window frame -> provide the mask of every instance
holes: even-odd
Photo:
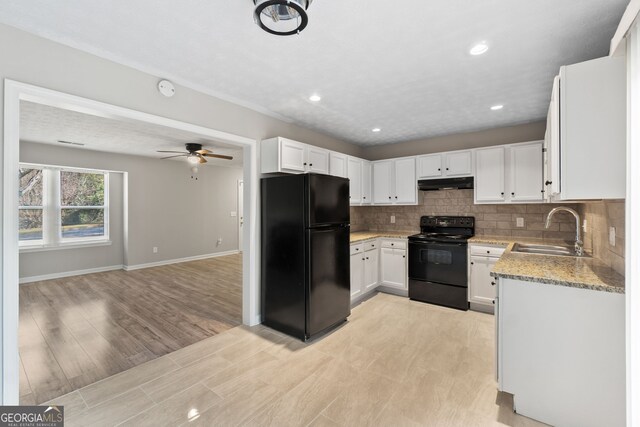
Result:
[[[42,238],[37,240],[19,240],[19,244],[20,248],[27,248],[40,247],[44,245],[46,232],[45,209],[46,204],[47,206],[46,184],[45,182],[47,178],[43,167],[40,165],[25,164],[21,163],[19,166],[20,169],[34,169],[43,171],[42,180],[42,202],[41,206],[29,206],[19,205],[17,210],[30,210],[37,209],[42,211]]]
[[[78,168],[26,163],[20,163],[19,167],[27,169],[43,169],[43,239],[35,241],[19,241],[20,252],[35,252],[49,250],[65,249],[90,246],[105,246],[111,244],[110,235],[110,220],[109,179],[110,175],[109,171],[85,168]],[[102,174],[104,178],[104,206],[62,206],[61,195],[61,172],[85,173],[90,174]],[[62,209],[102,209],[104,213],[104,234],[100,236],[78,237],[66,238],[62,236]]]

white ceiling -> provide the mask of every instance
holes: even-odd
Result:
[[[140,122],[128,122],[104,118],[25,101],[21,101],[20,110],[20,140],[73,148],[159,158],[172,155],[157,153],[158,150],[185,151],[185,143],[199,143],[216,154],[229,155],[235,157],[231,161],[213,158],[208,158],[207,165],[238,166],[242,165],[242,149],[228,144],[208,140],[199,135],[166,127]],[[86,144],[83,146],[60,144],[58,140]],[[186,162],[186,158],[178,158],[177,160]]]
[[[467,0],[438,1],[412,0],[317,0],[309,7],[310,23],[300,36],[280,37],[265,33],[252,22],[252,0],[108,0],[1,0],[0,22],[121,62],[190,87],[287,118],[302,125],[362,145],[375,145],[541,120],[546,114],[553,77],[560,66],[606,55],[610,41],[628,0]],[[485,39],[491,47],[487,54],[473,58],[468,53],[470,46]],[[315,105],[307,99],[312,92],[322,95],[322,101]],[[489,106],[504,103],[504,109],[494,113]],[[372,127],[382,127],[381,133],[371,133]]]

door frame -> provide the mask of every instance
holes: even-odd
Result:
[[[258,215],[258,157],[257,140],[172,119],[150,114],[12,80],[5,78],[3,165],[2,262],[2,273],[0,277],[2,288],[2,323],[1,327],[2,359],[2,405],[15,405],[19,404],[19,352],[18,347],[19,289],[18,202],[18,184],[20,116],[20,101],[28,101],[106,118],[128,121],[138,121],[190,132],[243,148],[243,168],[245,223],[249,226],[243,237],[243,300],[242,317],[244,325],[260,324],[259,308],[259,245],[250,242],[259,242]]]
[[[243,252],[244,247],[243,242],[244,228],[243,230],[244,220],[244,179],[237,180],[237,196],[238,204],[237,209],[238,233],[238,239],[239,251]]]

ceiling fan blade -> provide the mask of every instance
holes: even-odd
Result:
[[[169,159],[177,157],[189,156],[186,154],[179,154],[181,155],[177,155],[169,156],[161,158],[162,159]]]
[[[200,155],[199,158],[200,158],[199,163],[202,164],[207,163],[207,161],[204,157]]]
[[[156,152],[161,153],[174,153],[185,154],[185,152],[183,151],[167,151],[161,150]]]
[[[227,160],[231,160],[234,158],[231,156],[222,155],[214,154],[203,154],[202,156],[218,158]]]
[[[203,154],[201,155],[207,154],[212,152],[206,149],[200,149],[202,150],[197,150],[196,153],[199,154]]]

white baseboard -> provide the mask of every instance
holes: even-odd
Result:
[[[82,275],[103,272],[118,270],[123,269],[124,265],[116,265],[112,266],[102,267],[88,269],[71,271],[56,273],[49,274],[37,276],[24,277],[19,279],[20,284],[30,283],[40,281],[49,280]]]
[[[237,250],[230,250],[232,251],[227,251],[215,253],[175,259],[161,261],[149,263],[133,265],[124,265],[123,268],[125,271],[129,271],[161,266],[179,263],[201,260],[212,258],[226,256],[241,253]]]

